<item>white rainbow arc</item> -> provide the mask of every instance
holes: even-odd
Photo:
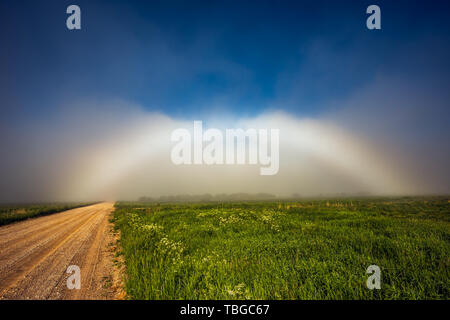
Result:
[[[280,172],[287,170],[296,175],[296,157],[303,155],[314,157],[361,183],[366,190],[376,194],[408,192],[409,185],[406,181],[391,164],[385,154],[374,149],[372,145],[360,138],[354,136],[331,124],[311,119],[297,119],[282,113],[271,113],[252,119],[243,119],[236,122],[236,128],[280,128],[280,155],[288,164],[288,168],[283,168],[283,161],[280,162]],[[151,170],[158,172],[160,166],[174,166],[170,161],[170,151],[173,144],[170,140],[171,131],[176,128],[192,128],[192,122],[186,122],[176,121],[166,117],[150,117],[146,125],[130,129],[121,141],[108,142],[103,149],[98,149],[90,169],[80,180],[77,188],[85,194],[101,194],[117,184],[132,171],[151,166]],[[215,177],[211,176],[220,184],[221,176]],[[191,170],[188,165],[183,170]],[[183,179],[182,175],[176,179]]]

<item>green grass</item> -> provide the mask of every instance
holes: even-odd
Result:
[[[0,226],[27,219],[52,214],[71,209],[86,206],[94,203],[48,203],[46,204],[30,204],[22,205],[24,204],[10,205],[0,205]]]
[[[450,299],[450,199],[445,197],[421,198],[331,200],[237,203],[169,204],[117,203],[114,219],[117,228],[121,230],[121,243],[127,269],[126,289],[130,299]],[[367,277],[366,270],[371,263],[381,267],[381,290],[369,290],[366,286]]]

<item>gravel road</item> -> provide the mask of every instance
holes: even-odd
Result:
[[[101,203],[90,206],[74,209],[51,215],[28,220],[0,227],[0,299],[116,299],[118,290],[115,286],[113,261],[114,257],[114,237],[110,230],[109,216],[113,209],[113,203]],[[75,273],[67,274],[67,268],[72,265],[80,267],[81,289],[68,289],[67,280]]]

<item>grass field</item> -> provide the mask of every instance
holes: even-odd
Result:
[[[29,204],[25,205],[21,204],[13,205],[0,205],[0,226],[3,225],[23,220],[30,218],[47,215],[79,207],[86,206],[93,203],[48,203],[46,204]]]
[[[117,203],[114,219],[117,228],[121,229],[121,243],[127,270],[126,290],[131,299],[450,299],[450,197],[409,198],[324,200],[233,203],[169,204],[133,203]],[[369,290],[366,285],[367,278],[366,269],[371,263],[381,267],[381,290]]]

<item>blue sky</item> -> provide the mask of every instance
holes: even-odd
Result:
[[[0,4],[0,150],[0,201],[98,199],[102,197],[132,199],[143,195],[216,192],[255,192],[312,194],[369,191],[380,194],[450,193],[450,150],[447,146],[450,133],[450,1],[335,1],[188,1],[2,0]],[[257,123],[264,127],[280,127],[282,149],[279,175],[262,179],[250,169],[242,173],[234,168],[177,168],[169,161],[172,128],[190,126],[193,120],[203,120],[208,127],[228,128]],[[69,31],[66,27],[66,8],[72,4],[80,5],[82,14],[81,31]],[[381,30],[368,30],[366,8],[375,3],[381,8]],[[150,152],[149,158],[136,155],[136,150]]]
[[[66,101],[81,99],[121,99],[141,105],[146,109],[185,119],[197,118],[207,113],[224,110],[236,116],[252,116],[271,109],[280,109],[304,116],[312,116],[322,113],[335,103],[348,98],[375,81],[378,76],[393,74],[398,77],[421,77],[424,73],[423,86],[432,79],[449,80],[449,1],[258,1],[6,1],[0,3],[0,35],[2,43],[0,52],[2,111],[4,117],[25,114],[30,117],[44,116],[57,110]],[[65,28],[66,6],[77,3],[82,9],[82,31],[70,31]],[[370,31],[365,28],[366,7],[374,2],[382,8],[382,30]]]

